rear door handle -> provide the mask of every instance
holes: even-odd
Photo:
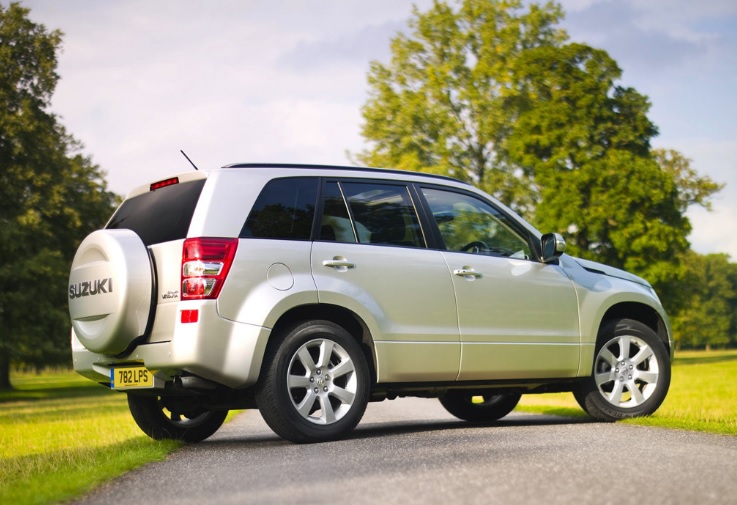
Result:
[[[473,281],[484,276],[480,273],[475,271],[472,267],[468,266],[461,267],[463,268],[453,270],[453,274],[457,276],[463,277],[467,280]]]
[[[351,268],[355,268],[355,264],[349,261],[345,258],[341,256],[336,256],[331,260],[324,260],[322,263],[324,266],[333,268],[337,271],[344,272]]]

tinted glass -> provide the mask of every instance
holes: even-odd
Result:
[[[350,209],[356,235],[359,243],[395,245],[414,247],[421,247],[425,246],[415,209],[407,187],[403,185],[372,183],[341,182],[340,186]]]
[[[332,241],[350,243],[354,243],[357,241],[355,231],[351,222],[346,204],[340,188],[337,182],[326,182],[323,198],[323,209],[319,239],[323,241]]]
[[[135,197],[124,201],[114,214],[106,228],[111,229],[130,229],[138,234],[145,245],[149,245],[186,238],[192,217],[205,181],[200,180],[167,186]]]
[[[309,240],[311,234],[317,195],[317,186],[318,182],[316,178],[285,178],[270,181],[264,188],[255,203],[240,234],[240,238],[257,238],[303,240]]]
[[[520,258],[531,258],[528,242],[515,230],[514,224],[510,219],[488,203],[478,198],[465,194],[423,187],[422,192],[427,200],[447,250],[497,256]]]

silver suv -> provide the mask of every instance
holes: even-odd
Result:
[[[596,419],[608,421],[650,414],[660,406],[669,388],[673,343],[667,316],[648,282],[618,269],[564,255],[565,242],[557,233],[543,235],[495,199],[462,182],[443,177],[394,170],[239,163],[207,172],[190,172],[134,189],[104,227],[88,236],[79,247],[70,272],[69,293],[74,367],[81,375],[126,394],[134,420],[150,437],[201,441],[216,432],[230,409],[256,408],[279,436],[297,443],[341,439],[359,423],[368,402],[407,396],[436,397],[453,416],[473,422],[492,422],[513,411],[522,394],[571,391],[583,409]]]

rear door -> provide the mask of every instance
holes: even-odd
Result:
[[[312,251],[312,271],[317,286],[320,303],[331,303],[348,308],[362,317],[373,337],[377,359],[378,382],[444,381],[457,379],[460,359],[460,347],[453,287],[442,252],[428,249],[411,193],[407,185],[389,181],[343,180],[327,180],[324,184],[319,234]]]
[[[577,298],[573,284],[560,267],[541,263],[533,259],[529,240],[513,220],[487,201],[473,194],[441,188],[423,187],[422,192],[430,208],[446,249],[443,253],[450,271],[457,301],[462,350],[459,380],[550,378],[575,376],[579,366],[580,339]]]

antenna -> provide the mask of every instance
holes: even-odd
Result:
[[[198,168],[186,154],[183,150],[180,150],[181,153],[194,168],[197,172],[199,170]]]

